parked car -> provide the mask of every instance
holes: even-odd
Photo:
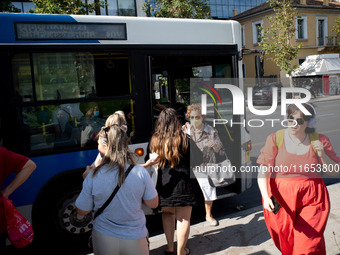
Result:
[[[281,88],[283,87],[281,83],[277,82],[272,82],[274,83],[269,83],[268,85],[260,86],[255,86],[253,89],[253,105],[272,105],[273,93],[273,89],[274,87],[278,88],[278,104],[281,100]]]

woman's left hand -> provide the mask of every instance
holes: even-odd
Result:
[[[141,165],[146,168],[147,167],[149,167],[159,163],[160,159],[158,155],[156,158],[152,158],[152,159],[150,158],[145,164]]]
[[[207,145],[209,148],[213,148],[215,152],[216,153],[217,153],[222,149],[222,145],[217,143],[217,144],[212,140],[210,140]]]
[[[322,142],[319,140],[315,140],[317,141],[313,141],[312,144],[313,149],[315,150],[320,158],[322,158],[323,155],[325,155],[324,148]]]
[[[313,149],[315,149],[319,158],[321,159],[321,163],[323,164],[323,173],[325,169],[326,171],[327,169],[327,174],[332,176],[336,176],[340,173],[336,171],[333,170],[336,169],[340,169],[335,165],[339,164],[332,159],[325,153],[323,143],[318,140],[312,142]]]
[[[83,179],[85,179],[89,173],[89,172],[95,168],[94,166],[86,166],[86,170],[84,171],[82,177],[83,175]]]
[[[213,148],[215,146],[215,142],[211,140],[209,141],[208,141],[207,145],[209,148]]]

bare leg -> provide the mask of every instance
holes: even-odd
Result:
[[[206,217],[207,220],[214,220],[214,219],[211,212],[212,212],[212,207],[213,201],[205,201],[205,205]]]
[[[212,226],[217,226],[218,224],[217,220],[213,218],[211,211],[212,211],[212,207],[213,201],[205,201],[206,218],[206,219],[210,224]]]
[[[176,207],[176,211],[177,229],[177,254],[180,255],[185,255],[187,254],[186,250],[185,250],[189,235],[190,229],[190,219],[192,210],[192,206],[186,206],[184,207]]]
[[[162,207],[162,217],[163,229],[166,237],[167,243],[167,247],[166,251],[172,252],[173,250],[174,252],[174,242],[175,222],[175,207]]]

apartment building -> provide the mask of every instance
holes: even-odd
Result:
[[[340,1],[320,0],[294,0],[293,5],[297,10],[298,15],[295,22],[296,30],[296,34],[295,45],[302,43],[302,47],[298,54],[298,58],[291,64],[301,64],[305,60],[307,56],[313,55],[335,53],[339,53],[340,49],[340,37],[336,37],[336,33],[332,29],[335,24],[335,20],[340,16]],[[260,40],[259,35],[261,26],[265,29],[269,28],[270,26],[267,16],[275,14],[267,2],[233,17],[231,18],[238,21],[242,24],[243,46],[244,49],[249,49],[262,50],[258,45]],[[255,57],[256,53],[247,53],[243,55],[245,77],[256,77],[255,62]],[[264,62],[264,75],[269,76],[286,77],[285,72],[280,71],[279,67],[265,55]]]

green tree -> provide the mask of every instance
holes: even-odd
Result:
[[[94,1],[94,3],[87,3],[83,2],[80,0],[30,0],[35,4],[36,8],[37,9],[33,12],[35,13],[54,14],[77,14],[84,15],[93,12],[97,10],[101,7],[104,7],[104,2],[102,1]]]
[[[148,16],[160,17],[177,18],[184,18],[203,19],[210,18],[210,8],[207,4],[208,0],[156,0],[154,5],[151,4],[150,1],[144,3],[143,10]]]
[[[5,0],[0,2],[0,12],[21,12],[21,10],[17,8],[12,4],[10,0]]]
[[[336,19],[335,24],[333,27],[333,31],[336,32],[336,36],[339,36],[340,34],[340,16]]]
[[[281,69],[286,71],[290,75],[297,67],[297,65],[292,66],[292,61],[296,59],[298,52],[302,45],[296,45],[295,40],[295,35],[296,31],[295,24],[295,19],[297,16],[296,8],[292,6],[292,0],[270,0],[266,2],[273,8],[274,15],[267,17],[269,24],[271,24],[269,29],[262,29],[262,40],[259,44],[265,52],[269,54],[271,59],[273,59],[274,63]]]

